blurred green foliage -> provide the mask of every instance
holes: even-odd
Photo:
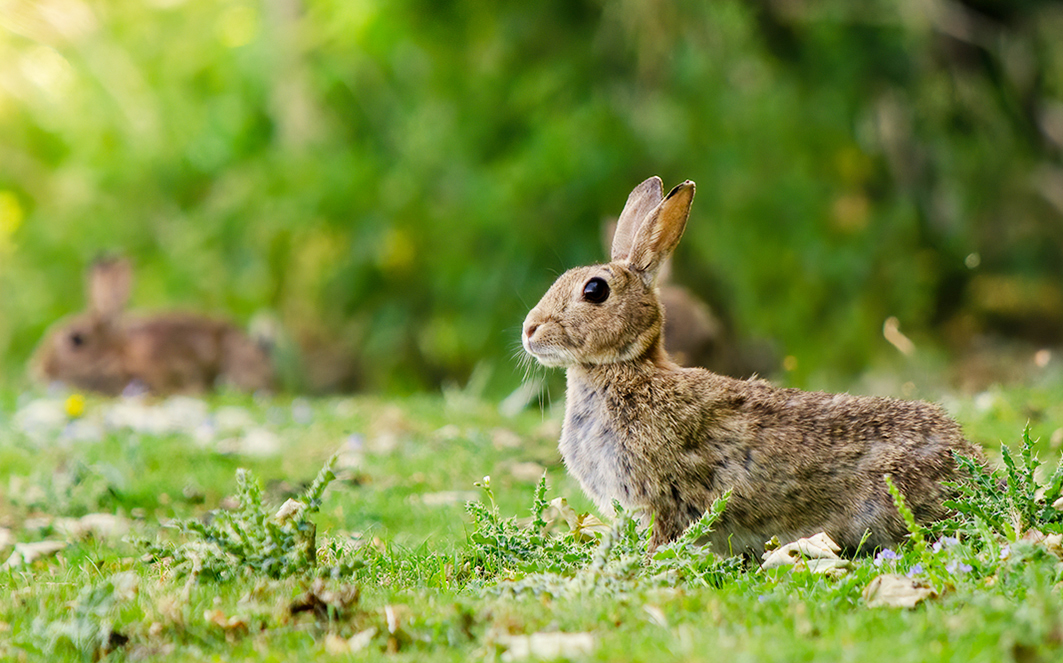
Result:
[[[882,338],[882,321],[893,315],[916,341],[961,344],[989,330],[1058,342],[1063,299],[1063,11],[1052,2],[783,0],[460,2],[344,0],[111,0],[8,0],[0,5],[0,362],[8,381],[20,380],[25,360],[49,323],[83,306],[82,271],[101,250],[128,253],[137,263],[136,306],[199,308],[245,321],[261,309],[274,311],[293,338],[328,357],[354,355],[369,387],[402,390],[467,379],[478,362],[493,366],[495,388],[513,387],[521,376],[511,360],[524,314],[562,269],[601,259],[601,219],[618,213],[630,188],[651,174],[699,183],[698,200],[676,263],[678,276],[728,313],[739,335],[775,338],[796,384],[823,368],[851,373],[892,348]]]

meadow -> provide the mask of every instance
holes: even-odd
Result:
[[[202,399],[98,398],[70,392],[4,393],[0,413],[0,639],[0,659],[13,661],[404,660],[728,660],[1055,661],[1063,648],[1060,529],[1063,515],[1051,506],[1063,480],[1054,470],[1063,431],[1063,384],[1049,380],[1034,386],[990,389],[975,396],[940,398],[973,440],[985,447],[1004,484],[978,486],[958,519],[933,529],[916,528],[906,545],[831,563],[826,574],[811,557],[794,567],[759,569],[759,561],[711,553],[691,543],[697,532],[647,558],[646,537],[625,514],[603,523],[561,464],[557,451],[560,408],[501,413],[496,402],[461,388],[408,398],[354,397],[312,399],[221,394]],[[881,575],[911,580],[896,594],[873,595],[867,588]],[[1023,429],[1031,430],[1033,455],[1023,455]],[[999,443],[1013,450],[1003,463]]]
[[[140,2],[10,0],[0,3],[0,661],[610,660],[641,661],[1049,661],[1063,658],[1061,577],[1063,396],[1063,16],[1059,3],[723,0],[696,2],[558,0],[530,3],[444,3],[421,0],[155,0]],[[673,274],[719,317],[718,345],[784,385],[940,401],[985,451],[996,476],[978,476],[950,522],[912,531],[905,545],[838,559],[827,544],[804,543],[777,568],[696,546],[723,501],[672,547],[646,554],[646,535],[624,513],[613,519],[595,511],[559,459],[561,372],[530,381],[514,358],[522,318],[561,271],[602,259],[602,228],[638,181],[697,182],[698,196]],[[101,256],[127,256],[135,266],[131,311],[193,311],[229,319],[276,349],[279,395],[109,399],[27,383],[27,367],[47,330],[87,307],[85,272]]]

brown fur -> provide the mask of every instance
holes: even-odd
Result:
[[[742,372],[745,368],[741,361],[729,361],[735,353],[727,351],[725,327],[708,305],[685,287],[671,282],[671,260],[666,260],[658,272],[658,293],[664,316],[663,341],[665,349],[675,362],[683,366],[702,366],[718,372],[727,373],[735,369]],[[607,253],[611,250],[618,221],[603,222],[603,238]]]
[[[30,371],[38,381],[61,381],[77,388],[115,395],[137,380],[155,394],[204,392],[221,382],[248,391],[272,388],[273,371],[269,357],[263,348],[230,323],[198,314],[168,313],[146,316],[130,316],[123,313],[132,283],[132,270],[127,260],[111,259],[96,262],[90,271],[88,286],[90,305],[88,311],[60,324],[43,339],[35,354]]]
[[[940,481],[959,478],[952,451],[978,457],[981,453],[964,439],[959,426],[938,407],[929,403],[782,389],[760,380],[737,380],[697,368],[680,368],[664,351],[661,337],[663,316],[656,288],[657,270],[680,240],[693,197],[693,182],[683,183],[662,200],[657,177],[637,187],[627,206],[647,207],[645,198],[658,201],[634,229],[617,230],[617,237],[634,237],[630,246],[614,246],[612,263],[573,269],[562,275],[524,320],[524,348],[544,365],[567,367],[566,413],[559,447],[566,465],[601,510],[611,510],[612,499],[654,521],[652,548],[674,539],[728,488],[734,495],[709,541],[717,551],[759,551],[772,535],[788,541],[824,531],[845,548],[856,549],[866,529],[872,531],[866,547],[886,546],[900,541],[907,532],[885,487],[883,475],[891,474],[920,522],[932,521],[948,514],[941,503],[949,494]],[[610,284],[610,297],[595,305],[582,295],[586,283],[597,276]]]

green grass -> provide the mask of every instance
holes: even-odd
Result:
[[[593,510],[557,457],[558,414],[529,412],[507,419],[492,404],[452,394],[407,398],[255,399],[222,393],[206,403],[217,425],[222,413],[246,412],[242,425],[198,443],[195,431],[155,433],[93,427],[115,404],[90,397],[78,422],[83,440],[64,427],[29,436],[20,430],[34,396],[4,394],[0,399],[0,522],[18,541],[63,540],[71,545],[52,556],[0,572],[0,661],[227,660],[272,661],[374,659],[394,661],[501,660],[514,636],[545,632],[590,633],[595,644],[590,660],[865,661],[1049,661],[1063,654],[1060,561],[1045,543],[1018,541],[969,514],[954,545],[930,547],[940,536],[926,531],[927,545],[901,547],[894,561],[879,555],[855,559],[848,574],[834,580],[798,570],[758,572],[753,565],[706,555],[686,546],[648,561],[641,549],[645,535],[628,526],[613,529],[608,556],[598,538],[575,539],[545,505],[561,496],[579,513]],[[298,563],[277,578],[263,571],[261,558],[235,563],[228,579],[190,571],[205,532],[217,531],[227,520],[209,514],[213,509],[238,507],[237,468],[248,468],[262,490],[262,515],[268,519],[287,498],[302,495],[328,458],[339,451],[336,475],[308,520],[316,523],[317,564]],[[1022,431],[1029,419],[1042,461],[1037,477],[1044,483],[1055,465],[1049,438],[1063,422],[1063,387],[1050,386],[994,391],[990,397],[949,401],[971,439],[991,452],[1006,441],[1023,477]],[[861,592],[881,572],[909,573],[917,563],[940,595],[911,610],[867,607]],[[989,497],[982,511],[1024,504],[1026,521],[1052,532],[1057,511],[1031,507],[1032,488],[1027,481]],[[121,536],[64,534],[65,519],[101,512],[120,515],[131,529]],[[232,440],[259,428],[275,435],[277,453],[232,453]],[[341,651],[343,642],[363,633],[369,643],[356,654]],[[148,555],[142,540],[156,541],[179,553]],[[172,525],[179,521],[203,523],[184,533]],[[551,523],[552,534],[529,526],[534,520]],[[490,474],[490,495],[475,485]],[[546,471],[545,495],[535,488]],[[0,564],[12,548],[1,543]],[[503,542],[513,554],[496,555]],[[481,506],[466,509],[469,496]]]

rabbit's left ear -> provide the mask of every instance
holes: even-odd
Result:
[[[612,236],[611,261],[618,261],[627,260],[631,252],[634,238],[650,213],[661,203],[663,194],[663,183],[659,177],[653,176],[639,184],[630,194],[618,220]]]
[[[96,260],[89,271],[88,278],[88,291],[90,310],[105,319],[114,319],[122,313],[129,298],[132,281],[132,267],[128,259],[110,257]]]
[[[662,265],[675,249],[685,229],[695,191],[695,183],[688,180],[674,188],[648,216],[639,228],[633,240],[628,262],[631,268],[642,273],[647,283],[654,283]]]

